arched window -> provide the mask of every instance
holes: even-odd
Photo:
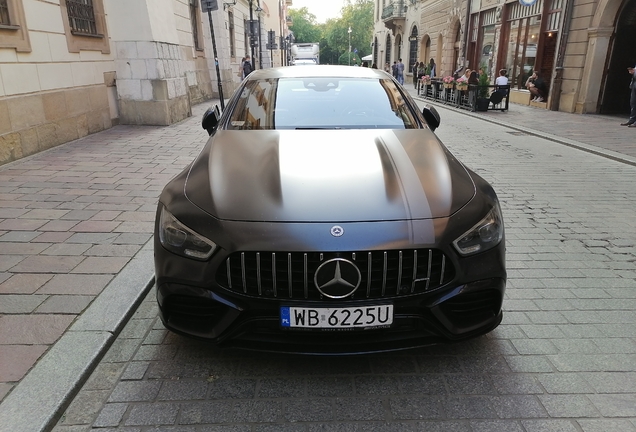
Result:
[[[412,69],[413,64],[418,61],[417,53],[418,35],[418,30],[416,26],[414,26],[411,32],[409,39],[409,56],[407,66]]]
[[[381,67],[381,65],[379,65],[378,52],[378,41],[377,37],[374,38],[373,53],[373,63],[376,63],[376,66],[377,64],[380,69]]]
[[[390,64],[391,66],[391,38],[390,34],[387,34],[386,42],[385,57],[385,62]]]

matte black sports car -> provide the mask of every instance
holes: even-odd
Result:
[[[433,107],[420,111],[401,86],[384,71],[343,66],[321,66],[312,68],[287,67],[255,71],[246,78],[221,115],[217,106],[206,113],[202,125],[212,135],[196,159],[165,187],[158,204],[155,238],[156,285],[161,317],[166,327],[175,332],[210,340],[220,345],[274,351],[325,354],[385,351],[465,339],[487,333],[500,324],[506,277],[503,221],[496,194],[486,181],[460,163],[432,133],[441,120]]]

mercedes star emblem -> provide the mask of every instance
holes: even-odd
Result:
[[[357,266],[351,261],[341,258],[335,258],[325,262],[319,266],[315,273],[314,280],[315,285],[319,292],[328,298],[339,299],[348,297],[354,293],[360,284],[361,280],[361,274]]]
[[[343,235],[344,233],[344,229],[340,226],[336,226],[338,225],[334,226],[333,226],[330,231],[333,236],[335,237],[339,237]]]

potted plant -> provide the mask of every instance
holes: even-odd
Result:
[[[421,80],[423,85],[431,85],[431,78],[429,74],[422,76]]]
[[[457,81],[456,84],[456,88],[457,90],[461,90],[463,91],[468,90],[468,82],[464,81]]]
[[[453,88],[453,86],[455,82],[454,78],[451,76],[445,76],[444,78],[443,76],[443,81],[444,87],[448,89]]]
[[[487,111],[488,107],[490,103],[489,96],[489,88],[490,82],[487,73],[483,73],[479,75],[479,82],[477,90],[476,111]]]

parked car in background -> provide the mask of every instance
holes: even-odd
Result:
[[[164,188],[158,204],[155,232],[155,254],[157,297],[163,324],[176,333],[202,338],[222,346],[262,350],[317,354],[361,353],[394,350],[467,339],[486,333],[500,325],[506,280],[503,218],[495,191],[485,180],[458,161],[433,133],[441,121],[434,107],[421,110],[389,74],[375,69],[325,65],[317,68],[275,68],[254,71],[233,95],[222,115],[217,107],[207,111],[202,124],[211,136],[196,159]]]

